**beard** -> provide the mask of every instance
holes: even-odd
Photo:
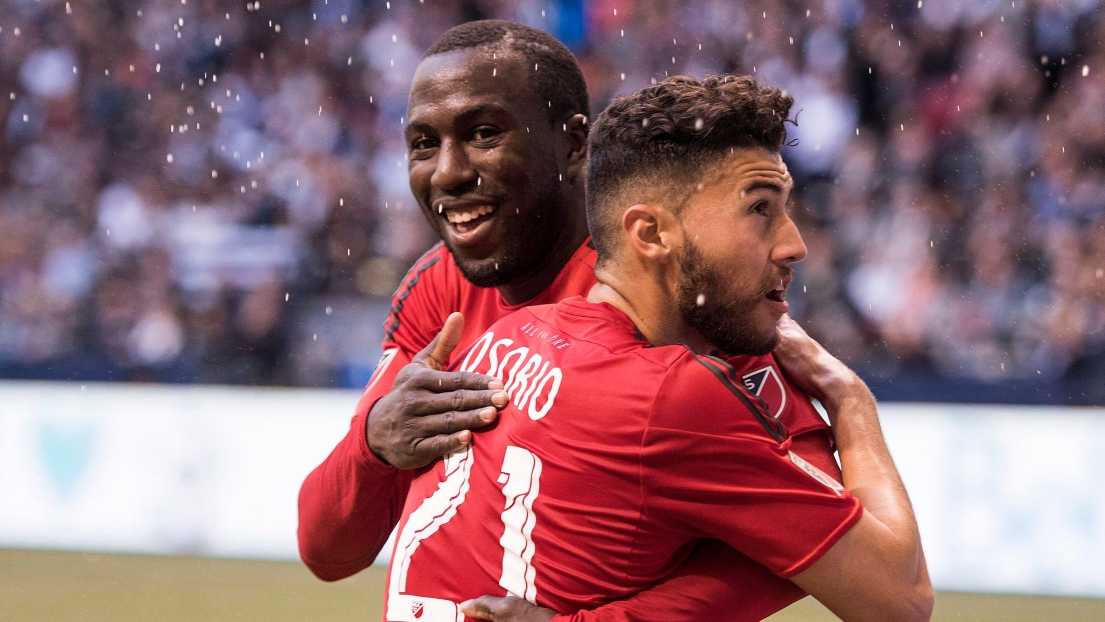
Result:
[[[697,247],[687,240],[684,251],[679,258],[682,270],[677,292],[679,312],[684,322],[697,331],[712,344],[728,355],[762,355],[772,352],[779,343],[778,333],[774,325],[767,331],[760,331],[754,326],[752,314],[763,299],[765,291],[771,287],[767,282],[758,287],[743,286],[708,264]]]
[[[479,287],[487,288],[507,285],[530,275],[541,269],[549,259],[560,230],[564,226],[565,214],[568,208],[558,201],[551,200],[510,223],[510,232],[491,256],[485,259],[468,259],[453,248],[451,239],[446,235],[441,236],[465,279]]]
[[[518,227],[516,235],[509,236],[503,245],[489,258],[480,260],[467,259],[456,252],[446,238],[446,244],[464,278],[477,287],[488,288],[509,284],[524,277],[538,269],[550,252],[550,243],[539,230],[529,231],[530,227]]]

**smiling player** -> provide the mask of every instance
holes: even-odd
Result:
[[[493,421],[509,398],[499,380],[480,374],[441,371],[456,346],[468,346],[495,321],[527,305],[549,303],[588,292],[594,283],[595,250],[588,245],[582,176],[586,146],[588,101],[582,75],[568,50],[545,33],[507,22],[489,21],[464,24],[448,31],[427,52],[412,85],[407,133],[411,188],[429,222],[444,241],[415,263],[397,292],[385,328],[384,359],[361,400],[347,435],[304,483],[300,495],[299,546],[304,563],[320,578],[337,581],[370,566],[398,520],[414,470],[469,445],[473,429]],[[766,569],[716,541],[702,543],[689,560],[653,588],[631,599],[579,614],[581,620],[640,620],[759,619],[764,614],[743,602],[745,592],[780,583]],[[793,435],[795,444],[823,470],[838,475],[827,428],[803,393],[783,378],[771,357],[747,357],[734,362],[738,373]],[[785,581],[768,609],[772,611],[802,597],[802,591]],[[455,310],[464,314],[463,331],[456,319],[447,320]]]
[[[542,619],[607,603],[650,587],[686,558],[699,538],[721,539],[777,576],[777,583],[746,590],[742,608],[762,613],[792,581],[846,620],[928,620],[933,597],[912,509],[881,435],[874,399],[859,378],[785,317],[787,306],[780,294],[806,249],[785,207],[793,183],[780,156],[791,99],[746,77],[720,76],[703,82],[678,76],[615,101],[597,120],[591,138],[587,211],[598,258],[598,284],[588,296],[520,310],[492,325],[453,368],[501,378],[510,401],[495,426],[476,433],[472,444],[418,476],[410,489],[389,574],[386,620],[461,621],[463,612],[493,620]],[[738,373],[718,352],[763,355],[779,347],[781,363],[795,381],[823,402],[835,422],[844,484],[812,465],[786,428],[739,381]],[[457,604],[474,593],[504,594],[540,605],[498,615],[495,598]],[[701,619],[739,618],[743,612],[713,610]]]

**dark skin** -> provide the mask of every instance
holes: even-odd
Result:
[[[548,104],[526,89],[529,62],[513,50],[468,49],[427,57],[419,66],[412,85],[406,133],[411,190],[431,226],[445,242],[467,278],[479,284],[488,278],[507,302],[514,305],[531,299],[549,286],[587,236],[582,176],[586,153],[586,118],[579,114],[557,123],[548,116]],[[370,448],[382,461],[401,469],[419,468],[442,456],[464,449],[472,440],[472,430],[491,423],[508,400],[499,379],[471,373],[441,371],[460,338],[464,318],[453,313],[436,339],[399,372],[389,393],[374,404],[365,434]]]

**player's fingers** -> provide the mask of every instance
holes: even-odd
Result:
[[[459,343],[462,334],[464,323],[463,315],[457,311],[449,315],[439,332],[427,346],[413,357],[411,363],[420,365],[437,370],[443,369],[449,356]]]
[[[461,390],[498,390],[503,388],[503,382],[492,376],[467,372],[451,371],[439,371],[427,369],[420,372],[413,380],[413,386],[437,393],[442,393]]]
[[[494,621],[495,618],[489,606],[488,600],[494,598],[490,596],[483,596],[478,598],[466,601],[459,604],[460,611],[466,616],[477,619]]]
[[[486,595],[475,599],[464,602],[459,605],[461,612],[470,617],[497,622],[506,622],[510,620],[510,606],[512,597],[498,597]]]
[[[505,407],[509,400],[508,394],[501,390],[460,390],[443,393],[432,393],[423,391],[413,392],[408,396],[405,412],[409,415],[420,417],[438,415],[444,413],[466,411],[489,407],[501,408]]]
[[[411,453],[419,459],[428,461],[463,450],[472,443],[472,432],[467,429],[453,434],[435,436],[416,440]]]
[[[494,407],[485,407],[466,411],[452,411],[422,416],[411,422],[413,432],[416,437],[424,439],[441,435],[447,435],[466,430],[476,429],[492,423],[498,416],[498,410]]]

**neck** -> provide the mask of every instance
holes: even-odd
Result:
[[[504,300],[512,306],[529,301],[549,287],[570,259],[587,238],[588,232],[582,207],[573,211],[568,223],[561,228],[552,244],[552,250],[550,254],[537,270],[508,284],[501,285],[496,288]]]
[[[676,292],[666,285],[664,281],[656,275],[641,271],[630,274],[604,267],[596,267],[598,282],[588,295],[588,301],[594,303],[606,302],[626,314],[648,342],[654,346],[684,345],[697,354],[706,354],[715,349],[710,343],[684,322],[678,308]]]

